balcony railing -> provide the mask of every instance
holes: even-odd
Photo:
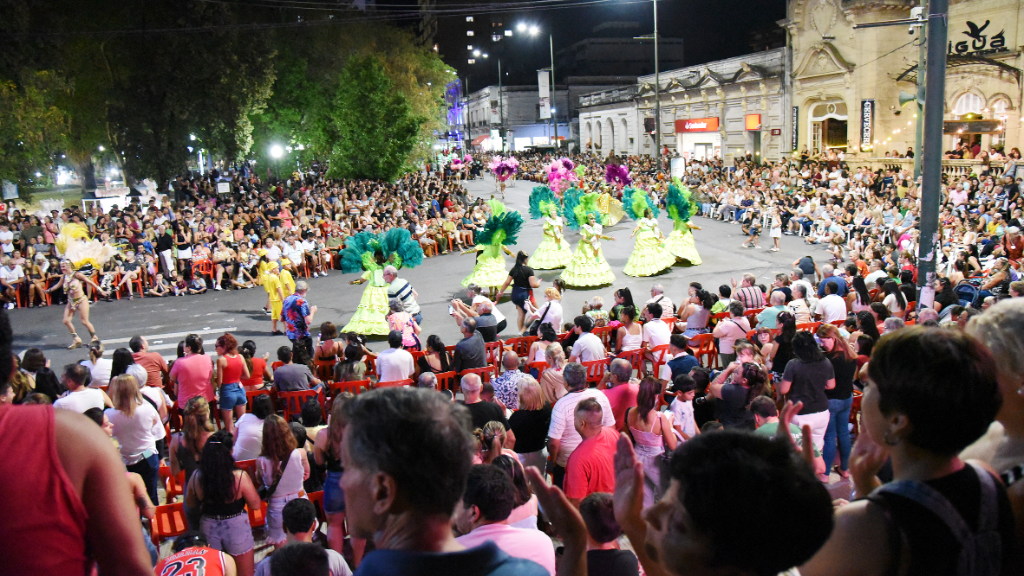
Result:
[[[883,170],[888,170],[913,172],[914,158],[882,158],[852,158],[847,160],[848,165],[854,169],[864,166],[872,171]],[[942,164],[942,174],[955,178],[981,173],[982,167],[982,161],[977,160],[943,159]],[[989,162],[990,168],[990,173],[1001,173],[1003,168],[1004,160],[994,160]]]

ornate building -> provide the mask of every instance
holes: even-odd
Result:
[[[790,54],[787,96],[789,100],[791,145],[798,149],[839,148],[858,157],[878,157],[893,151],[904,153],[913,145],[918,119],[916,105],[900,106],[899,91],[916,92],[919,32],[906,26],[855,29],[855,25],[910,17],[910,11],[920,3],[912,0],[790,0],[786,20],[779,22],[787,31]],[[971,143],[979,141],[984,148],[1008,143],[1016,147],[1021,134],[1021,53],[1016,32],[1024,12],[1023,0],[950,0],[944,120],[946,136],[943,147],[948,150],[962,140]]]

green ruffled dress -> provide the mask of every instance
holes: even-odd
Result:
[[[615,276],[603,255],[601,245],[602,227],[599,223],[592,227],[586,224],[581,227],[582,238],[579,243],[572,259],[560,276],[568,286],[579,287],[592,287],[608,285],[615,281]]]
[[[563,226],[561,217],[546,218],[543,230],[543,239],[528,261],[531,268],[539,270],[547,270],[563,268],[572,260],[573,255],[566,240],[563,236]]]
[[[681,220],[675,222],[673,230],[667,238],[665,244],[669,251],[678,259],[688,262],[691,266],[696,266],[702,263],[701,259],[696,249],[694,237],[688,223]]]
[[[355,313],[347,325],[342,328],[341,332],[352,332],[364,335],[381,335],[385,336],[389,334],[389,328],[386,317],[390,310],[388,298],[388,283],[383,279],[383,268],[378,267],[367,271],[361,276],[369,281],[368,282]]]
[[[473,270],[461,283],[463,287],[476,284],[483,288],[497,287],[501,288],[508,276],[501,244],[495,245],[478,246],[477,248],[480,252]]]
[[[623,270],[625,274],[636,277],[652,276],[661,272],[675,264],[676,257],[666,249],[665,243],[660,236],[657,221],[653,219],[643,218],[638,223],[638,231],[636,235],[635,246],[633,251]]]

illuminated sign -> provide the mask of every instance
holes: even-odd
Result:
[[[761,114],[746,114],[745,117],[745,129],[748,131],[756,131],[761,129]]]
[[[719,118],[697,118],[697,119],[679,120],[675,120],[675,130],[677,133],[698,132],[714,132],[719,130]]]

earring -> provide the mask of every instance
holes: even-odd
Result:
[[[890,432],[887,431],[883,437],[883,441],[886,446],[893,447],[899,444],[900,440],[899,438],[894,439],[890,438]]]
[[[1020,396],[1024,396],[1024,385],[1022,385],[1022,386],[1018,388],[1017,393]]]

